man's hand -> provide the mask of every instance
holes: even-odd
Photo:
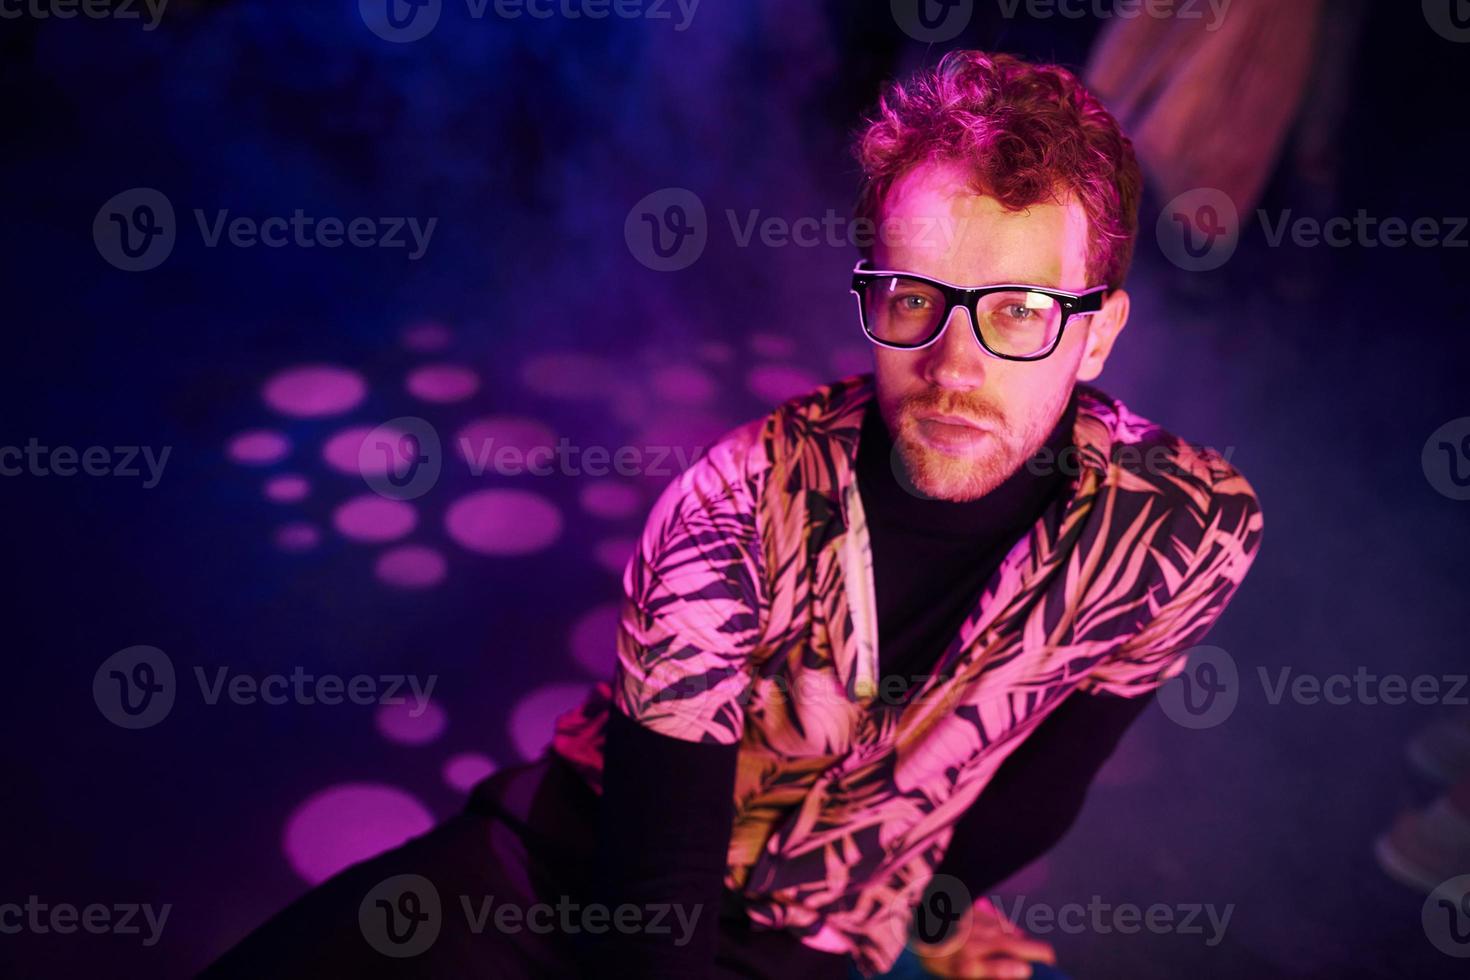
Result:
[[[925,970],[934,976],[986,980],[997,978],[1026,978],[1032,975],[1032,963],[1041,962],[1055,966],[1055,953],[1051,945],[1031,937],[1003,917],[988,899],[982,897],[966,910],[948,937],[933,945],[914,939],[912,946]]]

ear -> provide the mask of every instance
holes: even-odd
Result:
[[[1077,380],[1085,382],[1092,381],[1100,375],[1117,337],[1126,325],[1130,310],[1130,299],[1126,291],[1120,289],[1110,293],[1097,314],[1087,317],[1087,338],[1083,355],[1079,363],[1076,376]]]

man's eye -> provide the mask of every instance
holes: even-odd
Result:
[[[1035,316],[1036,311],[1022,304],[1008,304],[1000,310],[1005,317],[1016,322],[1023,322]]]
[[[898,308],[902,311],[909,312],[918,312],[928,309],[929,303],[927,298],[919,295],[911,294],[912,295],[902,296],[897,299]]]

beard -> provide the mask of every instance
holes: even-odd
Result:
[[[1023,420],[1011,421],[1003,412],[975,399],[931,389],[904,397],[893,405],[880,407],[894,444],[893,470],[902,485],[912,493],[925,498],[961,502],[979,500],[1008,479],[1040,449],[1054,429],[1071,395],[1071,386],[1066,386],[1040,411]],[[974,420],[987,427],[987,435],[974,451],[962,454],[942,451],[925,442],[919,430],[919,416],[934,413],[950,414]]]

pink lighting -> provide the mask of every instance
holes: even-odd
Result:
[[[227,456],[233,461],[242,465],[263,466],[275,463],[286,457],[291,449],[290,440],[281,433],[270,430],[253,430],[238,434],[230,440],[227,449]]]
[[[327,788],[307,799],[288,819],[283,840],[284,853],[296,874],[310,884],[319,883],[346,867],[385,851],[429,830],[433,824],[433,817],[424,805],[402,790],[382,784],[349,783]]]
[[[328,365],[304,365],[281,371],[268,380],[262,389],[262,396],[267,405],[278,413],[292,417],[311,418],[339,415],[356,407],[365,397],[368,388],[361,375],[349,369]]]
[[[562,527],[562,517],[554,505],[538,494],[519,490],[495,489],[472,493],[455,501],[449,508],[444,522],[450,537],[467,550],[488,555],[522,555],[546,549],[559,537]]]
[[[479,388],[480,382],[475,372],[466,367],[450,364],[437,364],[417,368],[410,373],[406,382],[406,388],[413,395],[421,400],[434,403],[450,403],[462,401],[473,396]]]
[[[377,579],[387,585],[406,590],[416,590],[430,588],[442,582],[447,574],[447,562],[440,552],[432,548],[415,545],[404,545],[384,552],[376,561],[374,570]]]
[[[363,495],[351,499],[339,506],[333,514],[333,526],[347,539],[363,542],[384,542],[398,539],[410,533],[417,524],[417,516],[413,507],[404,502],[371,495]]]

